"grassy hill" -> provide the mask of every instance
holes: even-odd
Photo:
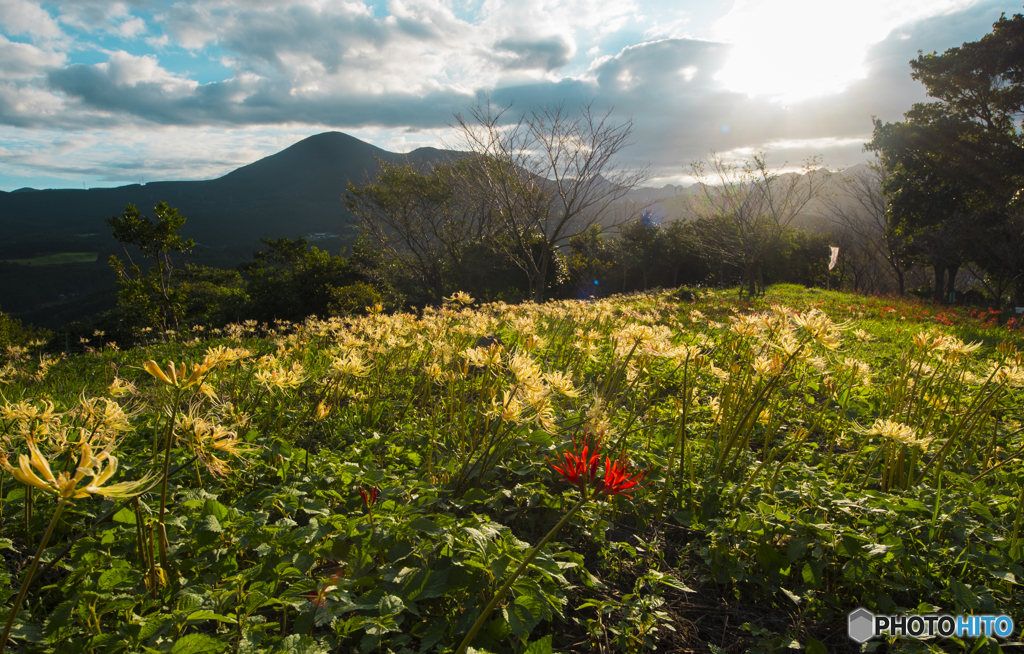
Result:
[[[471,643],[480,652],[780,651],[797,647],[813,653],[862,651],[846,634],[849,611],[1021,614],[1022,517],[1024,342],[1018,325],[998,326],[987,314],[948,310],[913,302],[779,286],[758,302],[737,302],[732,294],[700,289],[681,298],[665,293],[519,306],[501,304],[263,328],[253,325],[174,336],[126,352],[105,346],[97,334],[82,353],[59,359],[21,348],[0,353],[0,427],[9,453],[39,456],[0,478],[0,615],[9,614],[14,593],[59,506],[52,491],[61,483],[67,500],[12,634],[24,650],[453,652],[503,582],[511,586]],[[936,639],[929,651],[963,651],[973,640]],[[25,492],[29,472],[44,476],[43,459],[56,477]],[[888,644],[887,651],[923,651],[914,638]]]

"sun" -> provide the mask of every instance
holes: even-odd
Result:
[[[867,56],[870,47],[886,38],[894,29],[930,15],[953,11],[970,0],[934,0],[927,2],[916,0],[863,0],[857,3],[823,2],[819,0],[740,0],[715,25],[715,38],[733,44],[733,49],[716,78],[728,90],[753,96],[764,96],[788,104],[842,92],[851,84],[868,76]]]

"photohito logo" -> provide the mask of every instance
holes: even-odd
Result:
[[[1014,632],[1014,621],[1007,615],[969,615],[929,614],[875,615],[863,608],[859,608],[848,615],[848,633],[850,638],[860,644],[878,636],[908,636],[917,638],[929,636],[972,638],[987,636],[1006,638]]]

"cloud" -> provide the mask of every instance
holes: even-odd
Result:
[[[132,134],[146,142],[145,130],[181,136],[191,149],[201,142],[203,152],[180,152],[165,173],[190,177],[185,161],[193,161],[195,171],[214,170],[204,159],[233,165],[239,158],[222,148],[243,147],[244,138],[211,138],[214,133],[258,134],[270,145],[275,130],[292,138],[337,128],[395,149],[427,144],[445,130],[452,114],[485,97],[518,111],[559,103],[572,107],[589,100],[597,111],[613,108],[613,121],[633,121],[635,145],[622,153],[631,163],[652,165],[661,180],[683,173],[681,166],[714,150],[739,156],[765,149],[781,162],[820,153],[835,167],[864,159],[860,144],[870,137],[872,115],[891,122],[924,97],[923,88],[911,79],[907,63],[919,50],[941,50],[985,35],[1002,7],[994,0],[968,6],[942,0],[932,10],[917,0],[877,5],[880,26],[871,26],[871,43],[858,45],[857,72],[827,94],[808,97],[750,93],[732,87],[722,75],[739,55],[756,57],[737,36],[758,25],[730,14],[718,39],[681,37],[693,16],[666,9],[664,29],[653,28],[642,12],[659,8],[597,0],[486,2],[456,9],[447,0],[391,0],[386,13],[358,1],[325,2],[302,0],[284,5],[268,1],[213,0],[153,6],[146,2],[112,4],[89,0],[70,0],[60,5],[60,22],[70,29],[135,40],[106,51],[105,61],[77,59],[88,38],[77,33],[74,50],[45,41],[61,36],[56,23],[37,5],[14,0],[0,0],[4,31],[32,28],[24,17],[35,11],[39,21],[31,44],[0,37],[0,125],[29,127],[41,134]],[[792,70],[813,69],[823,76],[846,71],[847,55],[824,46],[837,26],[806,36],[800,59],[792,62]],[[72,164],[39,144],[33,166],[72,166],[65,174],[99,170],[105,151],[98,145],[76,147],[62,155],[93,163]],[[754,7],[751,16],[762,16],[760,44],[769,50],[787,47],[801,32],[768,33],[772,24]],[[160,161],[146,162],[132,155],[121,159],[150,169],[149,178],[161,174]],[[191,60],[204,67],[204,84],[183,70]],[[122,176],[111,163],[108,178]],[[253,157],[270,152],[242,149]]]
[[[98,2],[90,0],[79,0],[61,4],[58,20],[62,23],[84,32],[96,32],[100,31],[126,39],[133,39],[148,31],[146,23],[141,17],[132,15],[129,6],[123,2]]]
[[[62,53],[42,49],[30,44],[9,41],[6,37],[0,34],[0,78],[21,78],[35,75],[49,68],[54,68],[63,64],[66,60],[66,56]]]
[[[37,3],[30,2],[26,0],[0,0],[0,25],[3,31],[9,35],[27,35],[36,39],[60,39],[63,34],[57,22]]]
[[[508,37],[494,44],[499,53],[511,53],[513,57],[505,59],[503,67],[507,69],[541,69],[547,71],[551,71],[566,65],[576,52],[576,46],[561,36],[555,35],[550,37],[532,38]]]

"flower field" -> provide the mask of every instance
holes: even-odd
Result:
[[[0,353],[0,436],[4,455],[0,491],[0,607],[6,651],[59,652],[622,652],[863,651],[846,635],[846,614],[860,606],[877,613],[1007,613],[1024,619],[1022,505],[1024,498],[1024,336],[992,317],[908,302],[785,287],[749,303],[724,292],[652,293],[585,302],[481,306],[459,293],[444,307],[417,315],[374,312],[366,317],[164,335],[145,347],[121,351],[97,337],[85,353],[56,357],[28,347]],[[997,641],[907,640],[868,642],[866,651],[997,651]]]

